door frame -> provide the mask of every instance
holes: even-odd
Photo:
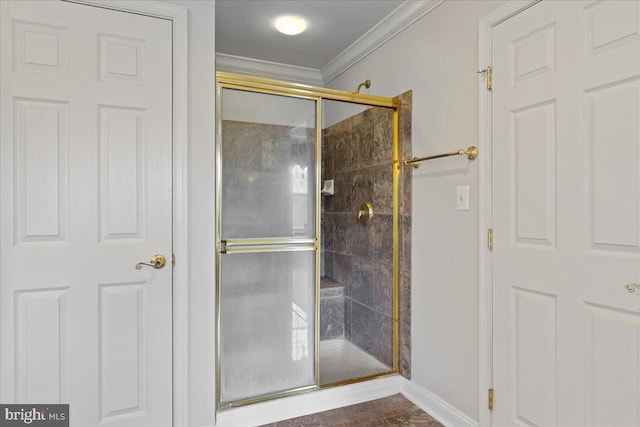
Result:
[[[178,260],[172,270],[172,424],[176,426],[188,425],[188,264],[188,41],[188,9],[184,6],[153,0],[140,1],[130,0],[115,1],[109,0],[62,0],[65,1],[168,20],[172,22],[172,193],[172,255]]]
[[[483,154],[479,159],[479,234],[478,309],[478,346],[478,426],[491,426],[491,412],[488,406],[488,390],[493,388],[493,260],[492,253],[488,246],[488,230],[493,228],[492,203],[492,138],[491,129],[492,125],[491,108],[492,99],[491,90],[487,90],[485,73],[481,73],[478,82],[479,115],[478,144]],[[511,0],[479,19],[478,28],[479,39],[478,52],[478,71],[492,65],[492,31],[494,27],[531,7],[543,0]]]

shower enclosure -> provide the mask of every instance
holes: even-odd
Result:
[[[399,135],[399,100],[286,83],[260,78],[218,73],[217,162],[217,320],[217,409],[224,409],[319,388],[400,372],[400,321],[401,241]]]

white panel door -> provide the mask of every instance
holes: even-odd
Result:
[[[171,125],[172,33],[170,21],[72,3],[53,1],[1,1],[1,10],[1,227],[0,294],[1,312],[0,355],[0,401],[4,403],[70,403],[71,425],[88,426],[101,424],[143,426],[171,425],[172,419],[172,265],[172,129]],[[163,254],[169,263],[164,269],[134,268],[138,262],[149,261],[154,254]]]
[[[492,414],[492,425],[589,426],[640,426],[640,290],[630,293],[625,285],[640,282],[640,1],[625,1],[544,1],[497,25],[492,32],[492,63],[494,71],[492,98],[492,175],[494,240],[493,373],[496,406]]]

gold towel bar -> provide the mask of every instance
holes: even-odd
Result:
[[[458,155],[466,155],[469,160],[475,160],[478,155],[478,148],[475,146],[469,146],[466,150],[462,149],[455,151],[447,153],[419,158],[415,157],[409,160],[405,160],[404,163],[407,165],[411,165],[415,168],[419,168],[419,162],[445,157],[453,156]]]

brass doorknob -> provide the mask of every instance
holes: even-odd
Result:
[[[159,269],[163,268],[166,264],[166,258],[161,254],[157,254],[152,257],[152,258],[149,263],[143,262],[138,263],[135,267],[137,270],[141,270],[143,265],[152,267],[155,269]]]

